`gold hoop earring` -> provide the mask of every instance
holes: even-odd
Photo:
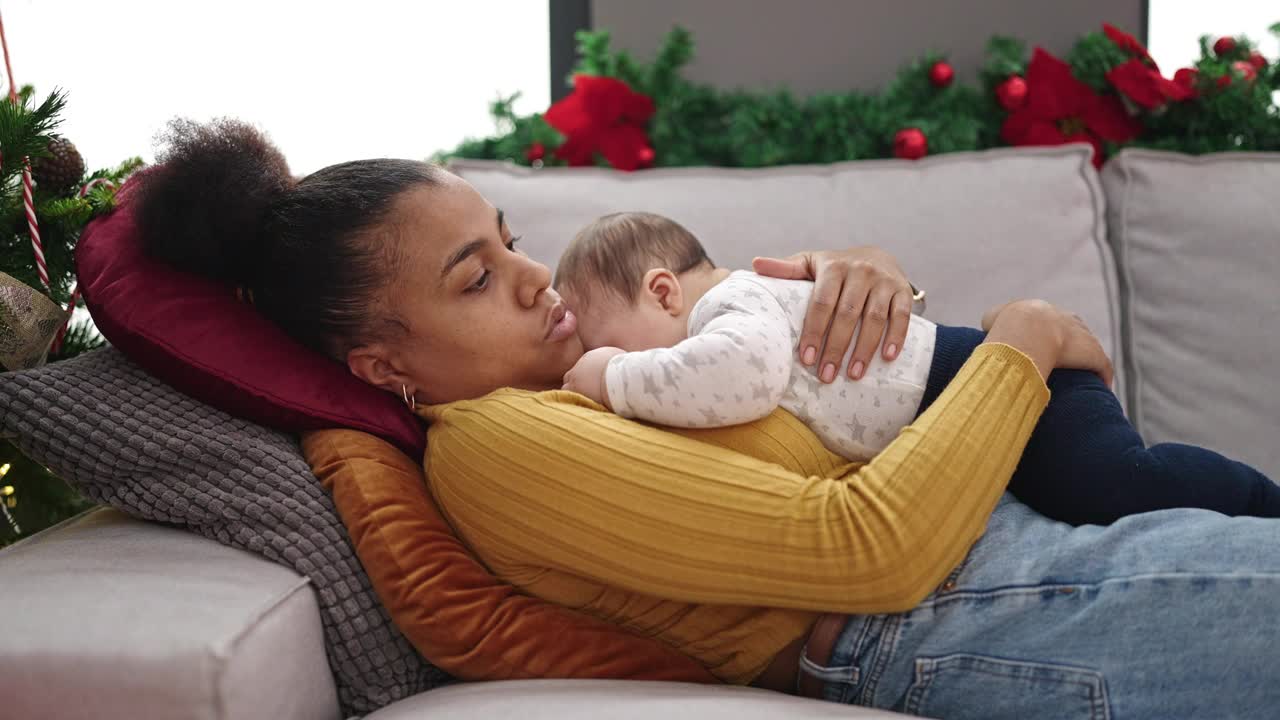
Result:
[[[402,394],[405,404],[412,411],[416,411],[416,397],[411,397],[407,391],[407,387],[402,384]]]

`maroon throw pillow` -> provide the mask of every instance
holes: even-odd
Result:
[[[91,223],[82,234],[75,254],[80,289],[97,327],[112,344],[152,374],[181,391],[221,410],[283,431],[294,432],[342,427],[364,431],[385,439],[414,458],[421,458],[426,445],[423,424],[393,395],[373,388],[352,375],[346,367],[296,342],[250,306],[237,300],[234,289],[210,280],[170,268],[145,254],[127,201],[128,186],[121,191],[121,207]]]

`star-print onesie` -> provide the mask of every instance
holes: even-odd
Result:
[[[690,311],[687,338],[673,347],[621,354],[611,359],[605,371],[606,392],[615,414],[670,426],[700,428],[747,423],[782,407],[805,423],[831,451],[856,462],[874,457],[937,398],[985,336],[980,330],[939,325],[913,314],[904,345],[895,361],[885,362],[878,352],[858,381],[841,372],[827,385],[798,360],[797,345],[814,283],[779,279],[738,270],[709,290]],[[1202,448],[1172,443],[1145,446],[1108,386],[1090,371],[1054,370],[1048,381],[1052,396],[1029,441],[1009,487],[1018,498],[1049,517],[1077,524],[1108,523],[1126,515],[1173,507],[1200,507],[1231,515],[1280,516],[1280,487],[1251,467]],[[848,355],[838,367],[848,367]]]
[[[868,460],[885,447],[916,415],[924,395],[933,353],[936,324],[913,315],[907,337],[898,359],[890,364],[876,355],[859,381],[840,373],[835,383],[822,384],[813,370],[798,362],[796,347],[814,283],[770,278],[739,270],[709,290],[690,311],[687,339],[674,347],[619,355],[610,360],[605,377],[610,402],[616,414],[676,427],[699,428],[740,424],[766,416],[779,406],[804,421],[831,451],[853,460]]]

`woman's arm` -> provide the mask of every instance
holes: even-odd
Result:
[[[806,477],[737,453],[601,413],[593,403],[574,394],[504,392],[439,409],[429,434],[428,470],[438,502],[455,527],[480,551],[582,575],[620,588],[676,600],[861,613],[899,611],[913,607],[952,571],[983,531],[987,519],[1010,477],[1049,395],[1038,367],[1054,368],[1065,346],[1057,317],[1032,307],[1002,314],[990,333],[1025,347],[1037,360],[1006,344],[988,343],[979,348],[932,407],[870,463],[835,477]]]

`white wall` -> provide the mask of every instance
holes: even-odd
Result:
[[[205,119],[229,114],[253,122],[268,131],[284,151],[295,173],[304,174],[338,161],[381,156],[424,158],[469,136],[492,132],[487,106],[499,94],[523,91],[520,112],[544,110],[549,102],[548,8],[546,0],[311,0],[222,0],[202,2],[183,0],[0,0],[14,73],[19,84],[33,83],[41,95],[58,86],[70,91],[62,132],[78,146],[91,168],[109,166],[135,154],[151,160],[153,135],[174,115]]]
[[[492,129],[486,106],[500,93],[523,91],[520,112],[542,110],[549,104],[547,1],[543,0],[312,0],[220,0],[213,2],[138,0],[0,0],[17,80],[45,92],[59,85],[71,93],[63,132],[76,143],[92,168],[109,165],[136,153],[150,160],[153,135],[175,114],[201,119],[230,114],[256,123],[270,132],[299,174],[339,161],[370,156],[422,157]],[[1150,49],[1167,74],[1197,57],[1197,36],[1248,33],[1273,61],[1280,57],[1280,48],[1265,28],[1280,19],[1280,3],[1271,0],[1150,0]],[[674,9],[634,48],[647,58],[661,34],[676,19]],[[972,17],[975,37],[1010,31],[995,17]],[[597,1],[598,23],[628,6]],[[629,28],[614,28],[621,45],[644,24],[633,17]],[[909,57],[908,44],[895,57],[885,57],[887,73]],[[705,28],[693,28],[703,33],[702,61],[710,61],[712,39]],[[847,30],[876,25],[865,17]],[[643,16],[655,14],[646,3]]]
[[[1180,67],[1188,66],[1200,56],[1198,37],[1209,34],[1211,40],[1224,35],[1246,35],[1259,46],[1259,50],[1273,63],[1280,57],[1280,41],[1266,29],[1280,20],[1280,2],[1271,0],[1150,0],[1149,38],[1148,49],[1166,76],[1171,76]]]

